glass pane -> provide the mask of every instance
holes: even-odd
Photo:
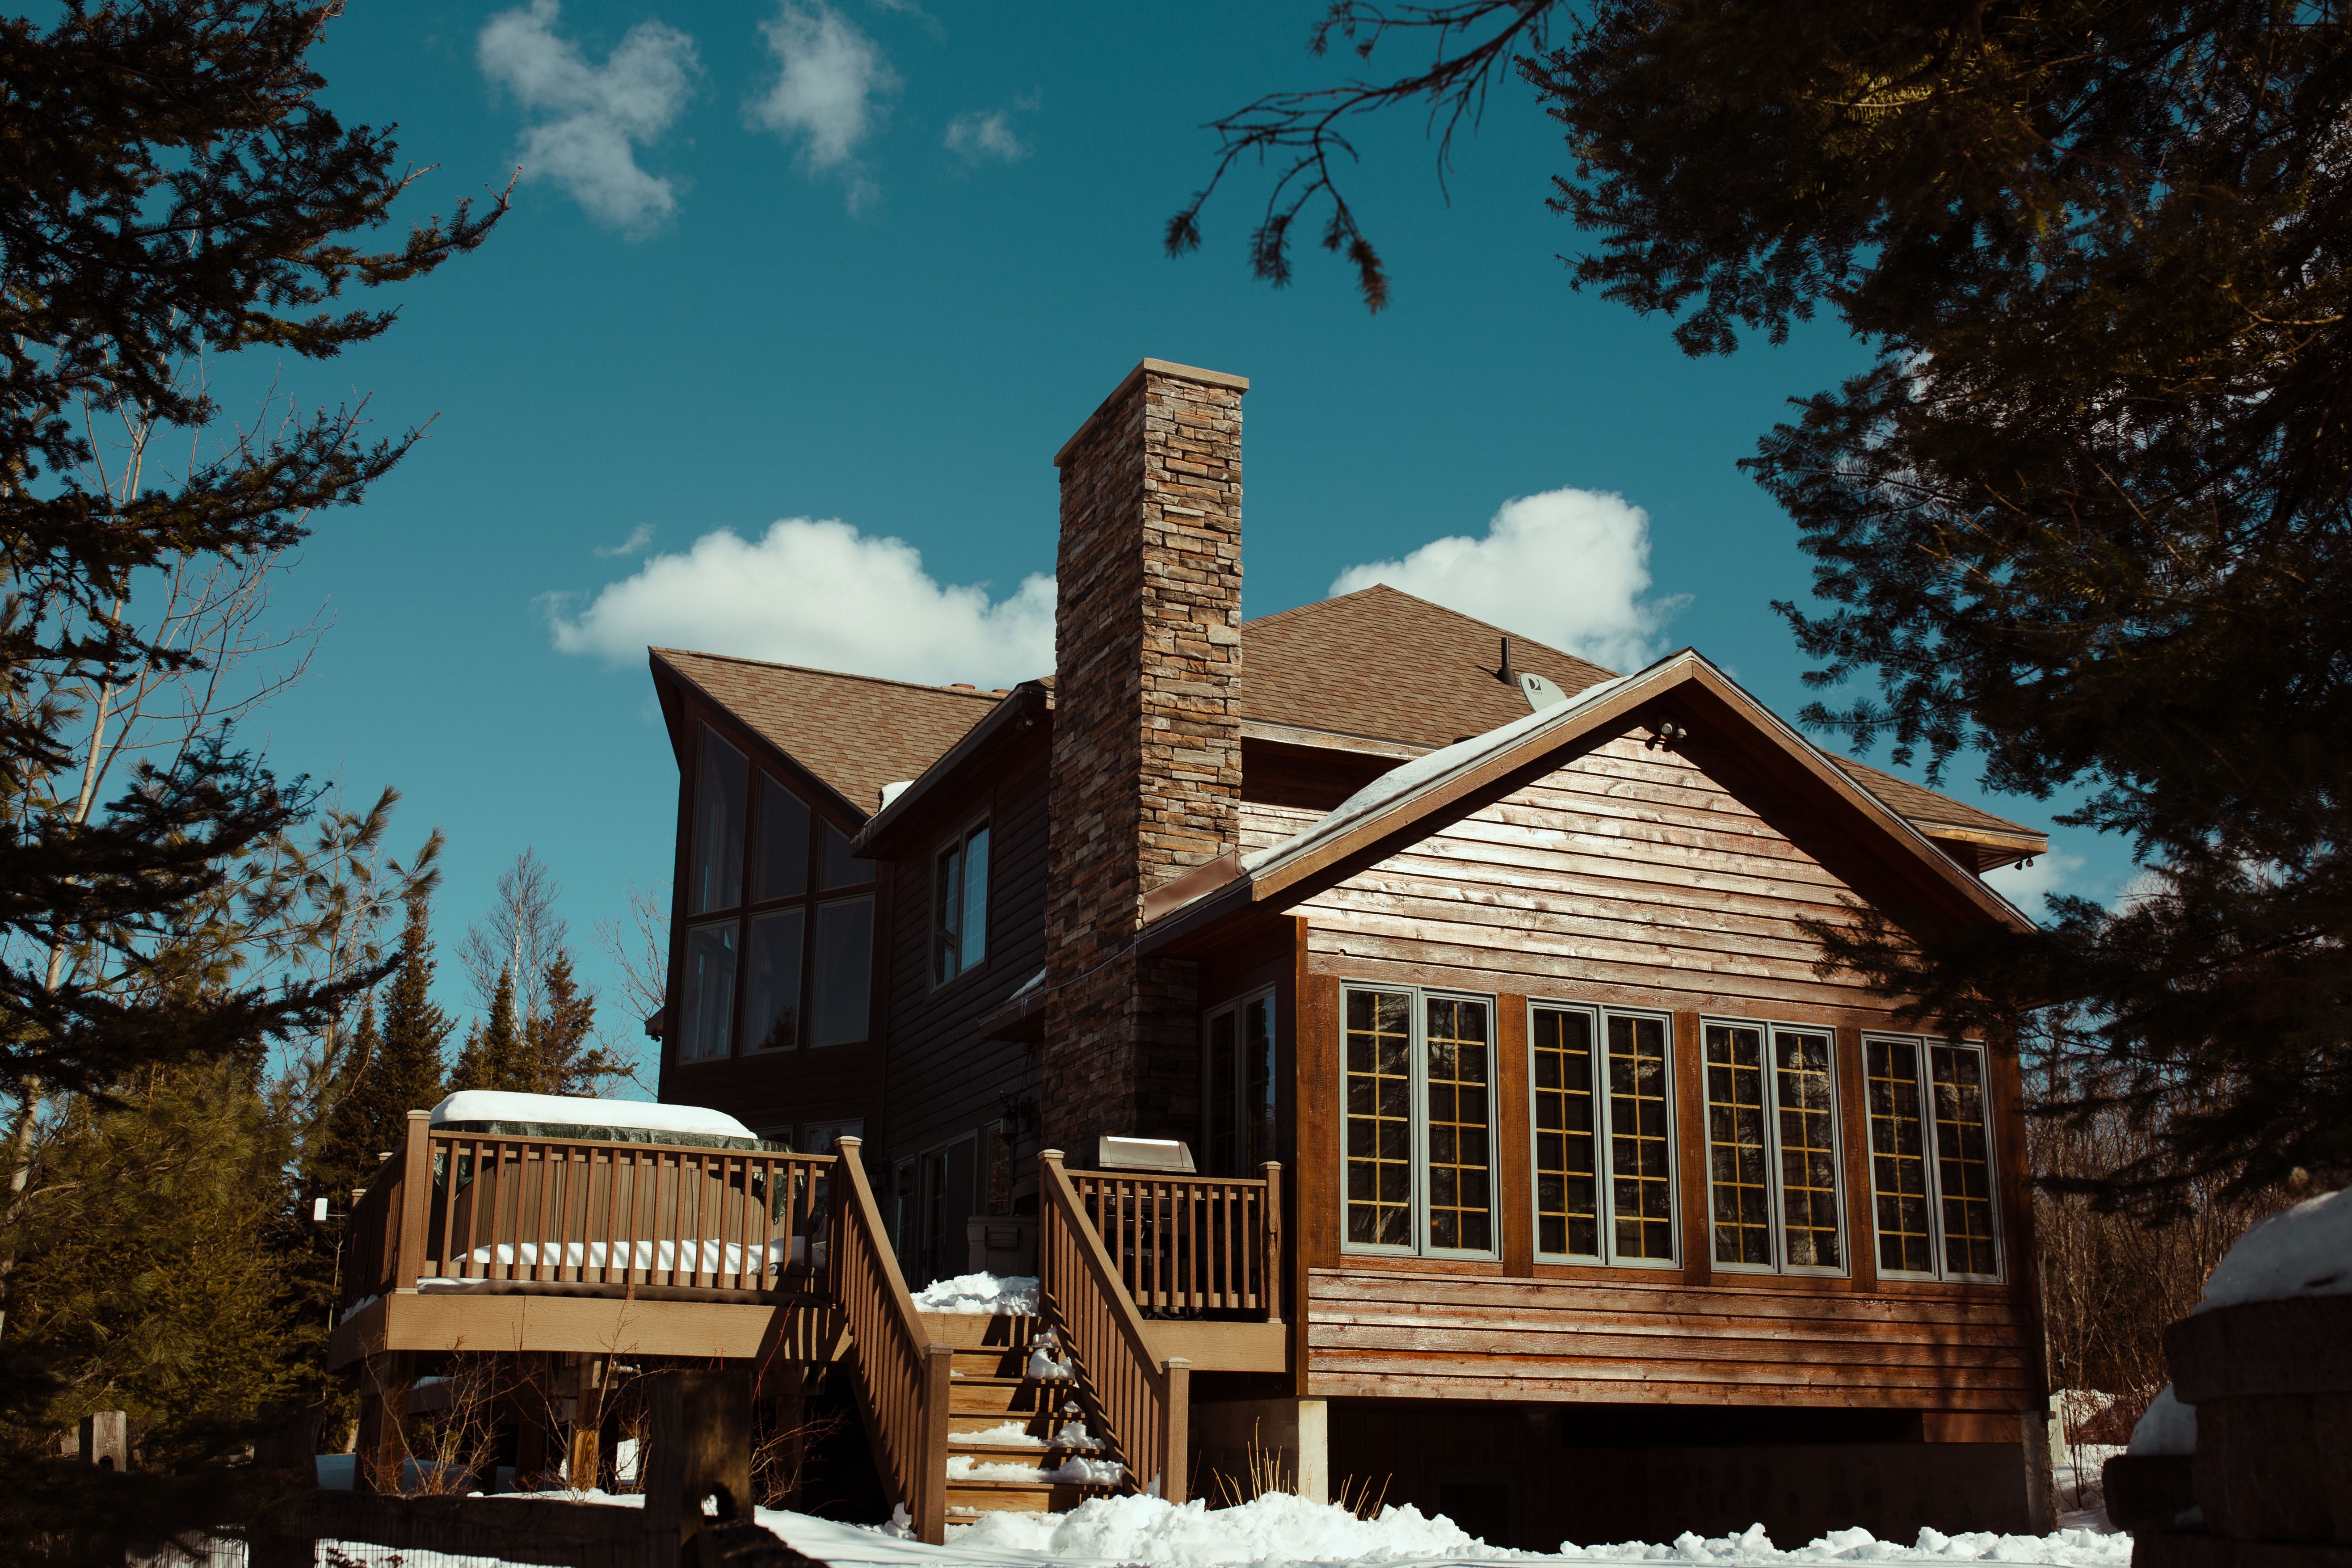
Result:
[[[747,954],[745,1036],[749,1048],[756,1050],[790,1049],[799,1044],[804,910],[793,908],[752,920]]]
[[[805,803],[763,773],[761,776],[758,868],[753,901],[799,896],[807,892],[810,812]]]
[[[1410,1072],[1411,995],[1403,993],[1352,992],[1348,994],[1346,1034],[1347,1209],[1349,1242],[1409,1247],[1414,1241],[1412,1226]]]
[[[817,911],[815,958],[811,1010],[814,1028],[810,1044],[819,1047],[864,1040],[867,1035],[873,934],[873,901],[869,897],[822,905]]]
[[[1256,1175],[1264,1163],[1276,1160],[1275,1044],[1271,1022],[1272,998],[1262,996],[1246,1003],[1243,1010],[1242,1049],[1245,1080],[1244,1103],[1247,1127],[1242,1152],[1244,1174]]]
[[[1229,1008],[1211,1017],[1207,1037],[1206,1084],[1208,1173],[1213,1174],[1238,1175],[1240,1121],[1238,1103],[1238,1012]]]
[[[1935,1046],[1930,1052],[1935,1100],[1937,1172],[1943,1221],[1946,1268],[1949,1273],[1990,1276],[2000,1271],[1994,1242],[1990,1154],[1985,1116],[1984,1058],[1980,1052],[1970,1047]]]
[[[1601,1252],[1592,1081],[1592,1020],[1584,1013],[1538,1009],[1533,1018],[1533,1099],[1538,1253],[1597,1258]]]
[[[1673,1226],[1671,1209],[1671,1150],[1668,1143],[1668,1081],[1665,1024],[1658,1018],[1611,1016],[1607,1022],[1612,1217],[1615,1258],[1672,1259]]]
[[[1709,1166],[1714,1256],[1717,1263],[1770,1266],[1772,1262],[1768,1185],[1762,1033],[1757,1028],[1709,1025],[1705,1033]]]
[[[1931,1255],[1917,1047],[1910,1042],[1865,1041],[1866,1095],[1880,1268],[1892,1272],[1932,1273],[1935,1269]]]
[[[737,926],[732,921],[689,929],[682,987],[678,1059],[691,1061],[725,1058],[730,1054],[736,962]]]
[[[984,826],[973,831],[965,845],[963,883],[959,931],[961,951],[961,967],[967,971],[977,966],[985,959],[987,938],[987,912],[989,858],[989,831]]]
[[[749,771],[747,759],[705,726],[697,776],[694,867],[689,914],[730,908],[740,904]]]
[[[1784,1258],[1788,1267],[1835,1268],[1842,1265],[1842,1248],[1838,1223],[1832,1040],[1828,1035],[1775,1032],[1773,1045],[1783,1214]]]
[[[1491,1181],[1492,1146],[1489,1109],[1490,1056],[1487,1003],[1432,997],[1426,1002],[1426,1077],[1430,1245],[1433,1248],[1483,1251],[1492,1250]]]
[[[962,906],[963,863],[961,845],[954,845],[941,850],[936,860],[933,896],[933,984],[940,984],[959,974],[962,969],[959,925]]]
[[[819,886],[821,890],[864,884],[874,880],[874,865],[870,859],[854,858],[848,853],[850,837],[828,822],[822,825],[823,861]]]

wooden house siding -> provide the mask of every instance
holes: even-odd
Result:
[[[1293,908],[1297,926],[1296,1268],[1302,1310],[1297,1387],[1308,1396],[1629,1401],[2024,1413],[2044,1398],[2032,1296],[2016,1060],[1992,1041],[1991,1118],[2007,1279],[1998,1284],[1878,1279],[1863,1100],[1862,1032],[1915,1033],[1851,976],[1818,977],[1799,918],[1843,919],[1847,884],[1685,759],[1622,739]],[[1490,1262],[1348,1253],[1341,1246],[1340,998],[1348,982],[1445,986],[1496,997],[1497,1257]],[[1534,1249],[1526,1016],[1531,999],[1623,1005],[1671,1014],[1680,1262],[1668,1268],[1538,1262]],[[1711,1263],[1700,1024],[1708,1016],[1828,1026],[1835,1035],[1846,1271],[1834,1277],[1718,1272]],[[1314,811],[1253,801],[1243,805],[1244,852],[1279,843],[1316,819]]]
[[[873,1131],[893,1161],[917,1155],[1001,1115],[1000,1093],[1025,1091],[1034,1074],[1029,1045],[982,1038],[978,1022],[1038,973],[1045,964],[1045,915],[1047,873],[1047,751],[1043,725],[1038,739],[1003,757],[956,793],[953,804],[907,827],[908,849],[889,861],[897,890],[885,954],[891,1035],[883,1125]],[[983,815],[990,819],[988,952],[982,968],[936,988],[930,984],[931,858],[941,844]]]

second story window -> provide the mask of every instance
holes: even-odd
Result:
[[[1545,1005],[1531,1009],[1530,1044],[1538,1255],[1549,1258],[1623,1265],[1667,1265],[1678,1261],[1674,1219],[1672,1088],[1668,1019],[1659,1014]]]
[[[1842,1268],[1832,1040],[1827,1032],[1710,1021],[1704,1026],[1713,1259],[1727,1268],[1836,1271]]]
[[[970,828],[939,851],[934,866],[932,916],[933,984],[942,984],[980,965],[986,956],[990,831],[985,822]]]
[[[1344,1242],[1346,1249],[1492,1256],[1495,1250],[1493,1129],[1495,1118],[1491,1000],[1406,989],[1349,987],[1345,992],[1343,1052]]]
[[[868,1037],[874,931],[873,865],[848,854],[850,837],[776,777],[752,767],[744,754],[705,726],[697,756],[677,1044],[679,1062],[711,1061],[742,1054],[859,1042]]]

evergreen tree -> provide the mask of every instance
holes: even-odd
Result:
[[[501,970],[488,1016],[475,1020],[450,1079],[453,1089],[470,1089],[541,1092],[538,1063],[528,1055],[525,1040],[516,1023],[512,974]]]
[[[430,989],[437,965],[430,928],[429,890],[421,890],[407,901],[400,965],[387,987],[381,1026],[380,1073],[375,1097],[378,1137],[395,1138],[410,1109],[429,1109],[446,1093],[443,1051],[455,1024],[431,999]],[[378,1148],[395,1146],[384,1142]]]
[[[2135,1106],[2164,1131],[2157,1147],[2110,1174],[2107,1195],[2159,1202],[2227,1180],[2238,1194],[2305,1175],[2352,1180],[2352,443],[2342,389],[2352,380],[2352,186],[2341,166],[2352,104],[2352,9],[2226,0],[1981,6],[1855,0],[1476,0],[1401,11],[1336,0],[1316,37],[1370,50],[1396,30],[1436,44],[1436,61],[1397,79],[1274,95],[1225,120],[1220,178],[1254,152],[1288,157],[1251,251],[1262,277],[1287,278],[1287,233],[1307,202],[1330,200],[1325,243],[1354,257],[1368,301],[1385,298],[1386,279],[1332,177],[1348,114],[1434,100],[1450,130],[1514,66],[1567,132],[1571,172],[1555,178],[1551,205],[1597,239],[1573,278],[1643,311],[1668,314],[1686,353],[1722,353],[1831,308],[1878,362],[1764,437],[1749,468],[1797,521],[1825,615],[1781,604],[1821,689],[1872,679],[1876,697],[1807,708],[1807,722],[1938,769],[1973,751],[1995,789],[2084,797],[2058,821],[2124,836],[2150,869],[2143,889],[2114,909],[2059,899],[2048,931],[1939,932],[1895,910],[1814,928],[1830,962],[1856,971],[1934,1027],[2007,1029],[2021,1010],[2077,998],[2048,1037],[2105,1058],[2101,1104]],[[1169,226],[1172,250],[1197,245],[1202,195]]]
[[[627,1070],[610,1052],[592,1043],[595,998],[577,986],[569,953],[560,949],[542,974],[545,1014],[527,1021],[528,1054],[543,1093],[593,1097],[604,1081]]]

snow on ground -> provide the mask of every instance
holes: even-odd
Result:
[[[2315,1197],[2257,1221],[2223,1258],[2208,1280],[2198,1312],[2242,1303],[2307,1297],[2352,1294],[2352,1189]]]
[[[1036,1277],[998,1277],[983,1271],[935,1281],[912,1294],[918,1311],[983,1315],[994,1314],[1034,1315],[1038,1308],[1038,1280]]]

